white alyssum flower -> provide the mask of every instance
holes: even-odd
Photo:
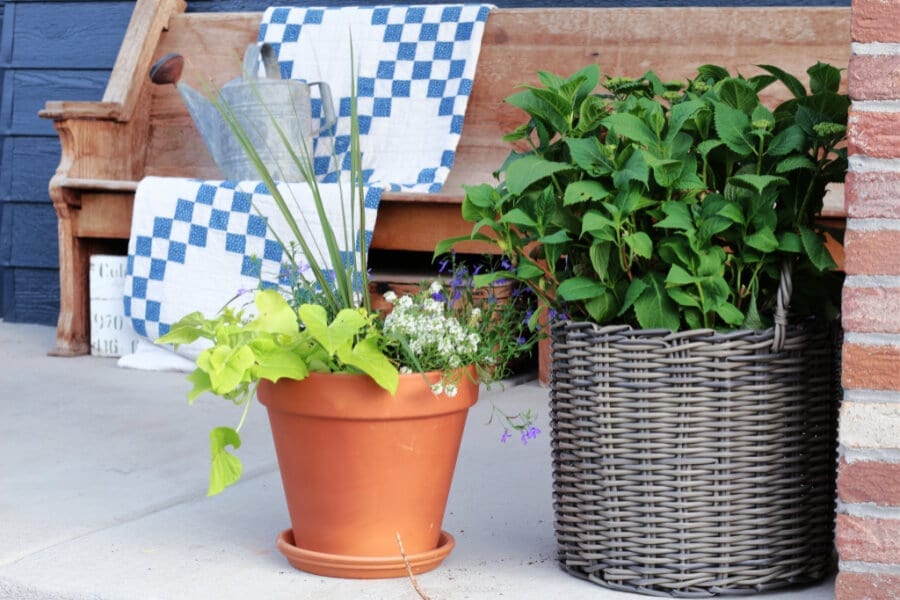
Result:
[[[384,300],[392,304],[396,303],[397,297],[396,293],[392,290],[387,290],[383,295]]]
[[[384,332],[387,336],[402,340],[425,369],[438,369],[457,368],[471,362],[478,351],[480,340],[478,334],[470,329],[471,325],[461,323],[457,317],[449,311],[444,303],[428,297],[414,299],[409,296],[401,296],[396,302],[393,310],[386,318],[384,324]]]

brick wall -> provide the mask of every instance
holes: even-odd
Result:
[[[845,330],[843,365],[844,402],[841,411],[836,545],[840,560],[835,596],[839,600],[900,600],[900,0],[852,0],[852,55],[849,67],[849,89],[852,100],[849,134],[850,166],[846,188],[848,219],[845,243],[847,276],[843,300],[843,323]]]

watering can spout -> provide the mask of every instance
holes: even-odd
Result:
[[[303,168],[292,159],[301,153],[285,145],[284,138],[296,145],[311,144],[311,137],[331,128],[336,121],[329,85],[323,82],[304,83],[298,80],[280,80],[280,70],[274,50],[267,44],[251,44],[245,53],[241,78],[227,83],[218,91],[218,99],[234,117],[274,179],[285,181],[303,181]],[[154,84],[173,84],[181,96],[216,165],[226,179],[260,179],[256,164],[250,160],[223,116],[217,103],[180,81],[185,62],[181,55],[173,53],[163,57],[150,69],[150,77]],[[312,124],[310,89],[318,85],[322,100],[324,125],[314,128]],[[259,77],[260,63],[264,67],[265,77]]]

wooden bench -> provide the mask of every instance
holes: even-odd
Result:
[[[495,9],[488,19],[474,85],[454,166],[442,193],[432,195],[385,193],[379,212],[371,247],[381,250],[430,252],[439,240],[471,231],[460,215],[461,185],[486,182],[510,151],[501,136],[523,122],[523,113],[502,102],[519,84],[535,82],[538,69],[568,75],[586,64],[598,63],[607,75],[639,76],[652,69],[665,80],[691,76],[700,64],[717,63],[749,75],[757,72],[752,65],[772,63],[804,79],[805,69],[818,60],[846,68],[850,52],[850,8],[766,8],[535,8]],[[98,102],[49,101],[40,116],[53,120],[61,140],[62,159],[48,187],[59,219],[61,298],[55,355],[75,355],[89,352],[88,259],[94,253],[124,253],[129,234],[133,196],[137,181],[149,175],[215,178],[219,176],[174,86],[154,86],[147,77],[151,65],[164,54],[175,51],[187,57],[186,81],[196,87],[191,73],[207,74],[218,86],[238,75],[238,55],[256,38],[261,13],[186,13],[184,0],[138,0],[103,99]],[[834,216],[839,219],[843,208],[837,205]]]

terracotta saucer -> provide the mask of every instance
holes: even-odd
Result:
[[[277,545],[279,550],[295,568],[311,573],[330,577],[368,579],[408,577],[407,567],[401,556],[381,557],[361,557],[324,553],[307,550],[295,546],[292,530],[287,528],[277,536]],[[437,548],[429,551],[407,555],[407,560],[414,574],[424,573],[437,567],[451,551],[455,545],[455,540],[451,534],[442,530],[439,539]]]

